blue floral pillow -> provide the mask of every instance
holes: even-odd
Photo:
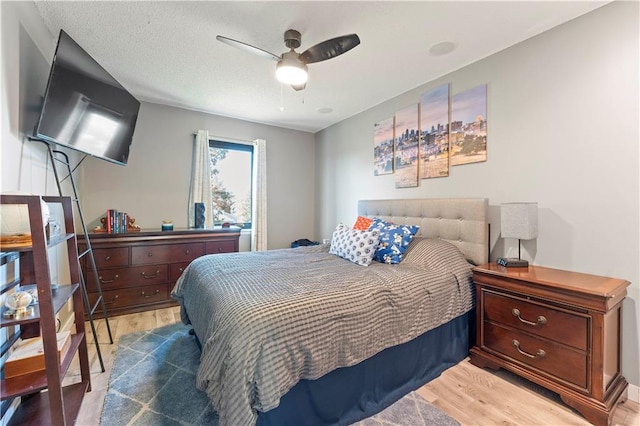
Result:
[[[379,231],[375,230],[358,230],[352,229],[343,224],[339,224],[333,234],[329,252],[362,266],[368,266],[371,262],[379,242]]]
[[[373,260],[384,263],[391,264],[396,264],[402,261],[404,253],[419,229],[419,226],[407,225],[399,225],[387,222],[376,217],[368,230],[376,230],[380,231],[380,241],[377,249],[374,255]]]

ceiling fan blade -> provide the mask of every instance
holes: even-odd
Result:
[[[215,37],[219,41],[229,45],[240,49],[250,53],[258,55],[270,60],[279,61],[281,57],[274,54],[264,50],[248,44],[232,39],[219,35]]]
[[[315,45],[300,54],[300,60],[307,64],[327,60],[340,55],[352,49],[361,43],[357,34],[351,34],[330,39]]]
[[[306,83],[302,83],[304,84],[296,85],[291,85],[291,86],[294,90],[299,91],[304,90],[306,87]]]

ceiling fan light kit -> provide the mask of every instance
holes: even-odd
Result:
[[[276,69],[276,77],[280,82],[291,85],[302,85],[306,83],[308,78],[308,69],[307,65],[300,61],[297,53],[292,50],[283,54],[281,59],[278,62]]]
[[[348,51],[360,44],[360,38],[355,34],[350,34],[323,41],[311,47],[300,54],[294,51],[301,45],[301,35],[297,30],[289,29],[284,34],[284,45],[291,50],[279,56],[254,46],[219,35],[215,37],[218,41],[265,58],[277,61],[276,72],[277,79],[283,83],[291,85],[297,91],[305,89],[308,76],[308,64],[331,59]]]

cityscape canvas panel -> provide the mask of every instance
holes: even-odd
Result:
[[[394,116],[374,124],[374,176],[389,174],[393,173],[394,151]]]
[[[420,177],[423,179],[449,176],[449,84],[445,84],[421,95],[420,105],[420,158],[419,165]]]
[[[487,161],[487,155],[487,85],[485,84],[452,96],[452,112],[450,130],[450,157],[452,166]]]
[[[418,187],[418,176],[419,122],[419,104],[417,103],[402,109],[395,114],[395,132],[394,143],[395,159],[394,163],[396,188]]]

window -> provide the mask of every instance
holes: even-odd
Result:
[[[214,224],[219,225],[225,223],[239,226],[244,229],[251,229],[252,219],[252,187],[253,145],[220,141],[216,140],[210,140],[209,147],[211,166],[211,183],[213,204],[212,208]]]

